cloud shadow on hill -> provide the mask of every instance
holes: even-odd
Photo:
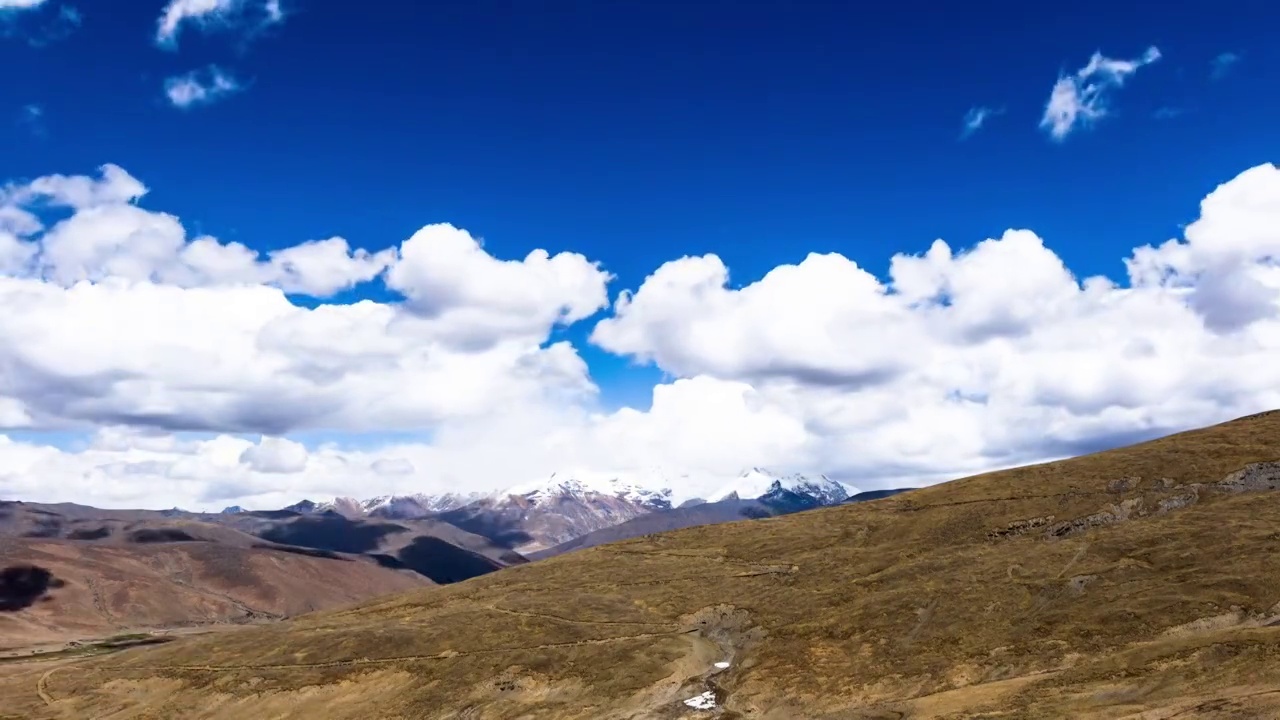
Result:
[[[0,612],[16,612],[30,607],[39,601],[51,599],[48,595],[50,590],[62,587],[66,584],[53,575],[48,569],[34,565],[14,565],[0,569]]]

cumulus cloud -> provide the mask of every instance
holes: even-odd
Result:
[[[533,250],[522,260],[498,260],[483,250],[480,242],[464,231],[445,223],[424,227],[401,245],[399,256],[387,272],[387,286],[407,297],[407,307],[427,321],[448,328],[460,344],[483,345],[508,334],[541,336],[552,326],[580,321],[608,305],[606,285],[612,277],[597,264],[577,253],[560,253],[552,257],[544,250]]]
[[[163,9],[157,24],[155,42],[162,47],[175,48],[182,28],[192,26],[204,31],[242,27],[247,24],[256,28],[282,22],[285,16],[279,0],[268,0],[261,4],[247,0],[171,0]]]
[[[977,106],[970,109],[965,115],[962,122],[961,139],[965,139],[980,130],[986,123],[990,119],[1004,113],[1004,108],[994,108],[983,106]]]
[[[599,348],[659,367],[671,378],[655,386],[648,407],[602,410],[586,365],[572,344],[550,341],[557,325],[588,322],[607,300],[608,273],[586,256],[535,251],[518,260],[494,257],[471,233],[449,225],[427,226],[395,248],[365,254],[346,243],[306,244],[285,261],[208,237],[186,239],[179,219],[144,207],[146,187],[120,168],[108,167],[97,177],[51,176],[5,187],[0,207],[0,326],[0,425],[29,432],[0,439],[0,496],[127,505],[273,507],[305,497],[497,489],[557,473],[656,477],[686,496],[704,494],[750,465],[826,473],[864,488],[936,481],[972,472],[1080,453],[1280,406],[1280,169],[1261,164],[1210,192],[1183,236],[1116,257],[1117,279],[1077,276],[1032,230],[1014,229],[966,248],[938,240],[919,253],[895,255],[884,278],[839,254],[812,254],[747,283],[730,283],[730,269],[714,254],[671,260],[617,299],[589,336]],[[401,301],[293,304],[285,287],[314,291],[381,280]],[[306,429],[375,433],[399,430],[395,443],[301,443]],[[47,428],[98,428],[87,447],[58,449],[31,439]]]
[[[216,430],[276,434],[307,428],[374,429],[428,428],[448,418],[485,413],[510,402],[588,397],[596,391],[580,358],[570,344],[545,342],[553,326],[604,305],[607,274],[578,256],[533,253],[524,261],[497,261],[460,230],[428,227],[400,246],[373,252],[352,248],[344,238],[306,242],[261,256],[250,248],[207,236],[188,238],[178,218],[139,206],[147,188],[121,168],[108,165],[97,178],[55,175],[8,187],[1,196],[0,300],[15,311],[0,315],[0,393],[36,425],[51,427],[118,424],[179,430]],[[322,297],[374,279],[391,266],[397,273],[394,287],[412,299],[403,304],[320,304],[312,310],[291,303],[286,292]],[[70,214],[45,227],[31,208],[66,208]],[[503,298],[510,288],[524,292],[514,306]],[[476,249],[459,254],[457,245],[470,242]]]
[[[167,78],[164,83],[165,94],[171,104],[181,109],[210,104],[226,98],[242,90],[241,82],[216,66],[211,65],[206,68],[190,72],[183,75]]]
[[[1186,239],[1136,249],[1127,261],[1128,286],[1100,277],[1078,279],[1032,231],[1012,230],[960,253],[938,240],[925,254],[894,256],[887,283],[840,255],[810,255],[797,265],[777,267],[758,281],[733,290],[724,264],[714,255],[667,262],[633,293],[624,293],[591,336],[602,348],[653,363],[677,377],[708,377],[750,384],[765,402],[780,405],[820,437],[821,467],[861,473],[881,468],[979,467],[1092,447],[1129,432],[1160,432],[1280,404],[1280,367],[1267,359],[1280,348],[1280,326],[1276,322],[1280,230],[1280,172],[1268,164],[1246,172],[1205,198],[1199,220],[1187,228]]]
[[[1062,141],[1075,129],[1092,125],[1109,113],[1111,97],[1138,70],[1161,59],[1161,52],[1152,45],[1137,59],[1116,59],[1105,57],[1099,52],[1094,53],[1087,64],[1071,75],[1060,75],[1052,90],[1039,126],[1048,132],[1053,140]]]

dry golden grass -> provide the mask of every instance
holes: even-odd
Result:
[[[477,720],[527,718],[1004,718],[1176,718],[1280,717],[1280,628],[1269,625],[1280,613],[1280,495],[1217,485],[1246,466],[1280,459],[1280,413],[1270,413],[1095,456],[983,475],[881,500],[766,520],[690,529],[581,551],[472,580],[236,633],[192,639],[60,667],[42,685],[52,704],[40,700],[29,675],[0,685],[29,716],[57,718],[428,718]],[[723,700],[717,711],[691,711],[681,701],[708,688]],[[1280,466],[1259,466],[1252,478],[1280,486]],[[732,667],[715,675],[710,663],[730,659]]]

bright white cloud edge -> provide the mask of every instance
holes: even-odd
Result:
[[[1158,61],[1163,56],[1157,47],[1151,46],[1140,57],[1133,59],[1117,59],[1107,57],[1096,51],[1086,65],[1071,75],[1060,75],[1053,87],[1039,125],[1056,141],[1064,141],[1074,130],[1091,126],[1109,114],[1112,97],[1134,73],[1143,67]]]
[[[162,47],[175,48],[183,27],[190,25],[203,29],[220,26],[225,27],[242,25],[246,20],[246,15],[253,7],[258,10],[257,26],[262,27],[282,22],[286,15],[279,0],[266,0],[262,4],[248,0],[170,0],[162,10],[157,23],[155,42]]]
[[[205,68],[165,79],[164,87],[165,94],[171,104],[177,108],[184,109],[219,101],[242,90],[242,84],[234,77],[215,65],[211,65]]]
[[[558,473],[653,478],[690,497],[714,489],[747,466],[825,473],[863,488],[927,482],[1080,452],[1280,406],[1280,266],[1280,169],[1262,164],[1211,192],[1182,240],[1137,248],[1124,260],[1128,282],[1075,278],[1034,232],[1014,229],[961,252],[938,240],[922,255],[896,255],[884,280],[839,254],[813,255],[731,290],[727,269],[714,254],[665,262],[634,292],[622,292],[591,334],[601,348],[655,363],[676,379],[654,386],[651,408],[602,411],[586,364],[570,343],[546,344],[555,326],[582,322],[608,305],[609,273],[582,255],[535,250],[519,261],[494,258],[470,233],[445,225],[427,226],[397,247],[368,253],[339,238],[307,242],[266,255],[206,236],[188,238],[178,218],[141,207],[147,188],[121,168],[106,166],[99,177],[47,176],[0,192],[0,304],[20,310],[0,318],[0,425],[15,429],[97,427],[86,446],[62,450],[16,434],[0,440],[0,497],[113,506],[274,507],[305,497],[497,489]],[[361,449],[337,444],[305,446],[285,437],[306,431],[423,433],[421,438]],[[382,282],[406,299],[400,303],[293,305],[286,292],[323,297],[367,282]],[[63,207],[61,219],[44,219],[28,211],[34,205]]]
[[[34,9],[44,4],[47,0],[0,0],[0,12]]]

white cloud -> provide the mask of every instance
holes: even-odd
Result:
[[[246,464],[250,470],[268,474],[284,474],[299,473],[306,469],[309,455],[307,449],[301,444],[284,438],[264,437],[260,439],[259,443],[246,448],[239,457],[240,462]]]
[[[169,48],[176,47],[178,37],[184,26],[191,25],[203,31],[221,28],[240,27],[248,23],[260,28],[283,21],[285,16],[279,0],[267,0],[263,4],[246,0],[171,0],[164,8],[158,21],[155,40],[158,45]]]
[[[124,505],[273,507],[309,497],[499,488],[551,474],[658,474],[695,496],[751,465],[828,473],[864,488],[919,482],[1083,452],[1280,405],[1280,169],[1265,164],[1238,175],[1206,197],[1184,237],[1115,258],[1125,281],[1076,277],[1038,235],[1016,229],[963,250],[937,240],[923,254],[894,256],[887,278],[878,278],[844,256],[814,254],[736,287],[718,256],[687,257],[665,263],[597,323],[591,340],[606,350],[654,363],[674,378],[654,387],[651,408],[600,411],[585,363],[570,344],[548,342],[556,325],[590,318],[604,301],[608,274],[582,255],[533,252],[520,261],[496,259],[469,233],[447,225],[428,226],[384,256],[330,243],[283,262],[207,236],[188,241],[177,218],[141,208],[146,188],[118,167],[96,178],[54,176],[7,188],[0,203],[0,263],[8,268],[0,287],[0,399],[0,422],[11,428],[97,427],[88,447],[59,450],[31,440],[0,439],[0,496]],[[406,302],[294,306],[280,288],[288,283],[320,292],[346,282],[377,282],[376,267]],[[375,433],[423,430],[420,439],[375,444],[295,444],[309,428]],[[53,200],[71,215],[45,227],[27,208]]]
[[[798,265],[777,267],[757,282],[731,290],[726,269],[715,255],[671,261],[654,272],[634,295],[624,294],[594,331],[593,340],[606,349],[653,362],[672,375],[746,382],[767,402],[783,407],[817,437],[821,467],[861,472],[876,468],[972,468],[1075,450],[1129,433],[1192,425],[1280,404],[1280,366],[1267,359],[1280,350],[1280,325],[1276,321],[1280,247],[1280,172],[1268,164],[1242,174],[1204,200],[1201,219],[1187,228],[1187,240],[1136,249],[1128,261],[1129,286],[1118,286],[1103,278],[1077,279],[1033,232],[1013,230],[959,254],[940,240],[923,256],[896,255],[886,284],[840,255],[811,255]]]
[[[982,128],[988,120],[1004,113],[1004,108],[992,108],[984,106],[977,106],[972,108],[966,113],[962,124],[961,139],[967,138]]]
[[[0,12],[11,11],[34,9],[44,4],[47,0],[0,0]]]
[[[9,188],[2,197],[0,234],[0,301],[15,311],[0,315],[0,396],[10,398],[38,425],[127,424],[165,428],[227,430],[273,434],[310,427],[376,430],[426,428],[453,417],[483,414],[510,402],[590,396],[595,390],[571,345],[545,342],[553,325],[605,306],[607,274],[579,256],[533,253],[524,261],[497,261],[460,230],[429,226],[401,246],[371,253],[336,238],[286,247],[263,258],[245,246],[204,236],[189,240],[178,218],[138,206],[147,188],[119,167],[105,166],[100,178],[49,176]],[[390,266],[397,275],[393,286],[415,300],[411,308],[370,302],[302,308],[288,301],[286,291],[322,297],[373,279]],[[38,204],[67,206],[72,214],[46,228],[24,207]],[[520,292],[518,304],[506,301],[511,291]]]
[[[1054,86],[1039,126],[1047,131],[1054,140],[1062,141],[1075,129],[1091,125],[1109,114],[1111,96],[1140,68],[1155,62],[1162,57],[1158,48],[1151,46],[1141,57],[1129,60],[1108,58],[1096,51],[1087,65],[1071,75],[1060,75]]]
[[[166,79],[164,85],[166,96],[172,105],[181,109],[186,109],[194,106],[210,104],[223,99],[242,90],[241,82],[216,66],[211,65],[206,68]]]
[[[1211,60],[1211,78],[1216,80],[1225,77],[1243,59],[1240,54],[1233,52],[1223,52]]]
[[[501,261],[486,253],[478,240],[465,232],[445,223],[423,227],[401,246],[399,257],[387,273],[387,286],[405,295],[409,309],[431,322],[446,327],[463,344],[483,344],[505,334],[542,336],[552,326],[580,321],[608,305],[606,286],[611,276],[580,254],[562,253],[552,256],[540,249],[532,251],[522,260]]]

